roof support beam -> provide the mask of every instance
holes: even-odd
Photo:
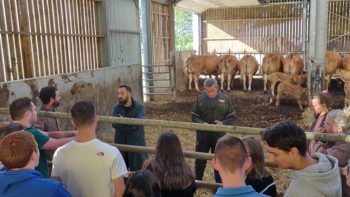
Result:
[[[317,92],[319,92],[323,89],[328,87],[325,87],[324,79],[325,75],[325,60],[327,47],[328,13],[328,0],[321,0],[323,1],[315,0],[311,0],[310,5],[310,21],[309,46],[308,51],[309,59],[308,63],[311,65],[309,71],[309,80],[308,84],[310,96]]]

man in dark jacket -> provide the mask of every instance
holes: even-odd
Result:
[[[123,85],[118,88],[118,95],[119,103],[113,107],[112,116],[118,117],[131,118],[136,118],[143,119],[145,114],[144,106],[137,101],[133,99],[132,94],[132,90],[129,86]],[[143,126],[128,125],[116,124],[111,124],[115,130],[115,135],[114,142],[118,144],[124,144],[142,146],[146,146]],[[131,171],[135,171],[141,169],[142,166],[145,160],[148,158],[146,154],[129,152],[120,151],[123,157],[127,167]]]
[[[192,122],[199,123],[209,124],[224,125],[232,125],[234,118],[234,111],[231,99],[230,97],[218,91],[219,90],[218,85],[216,79],[209,78],[204,81],[204,86],[206,93],[199,96],[193,106],[191,112]],[[213,154],[218,139],[226,133],[220,132],[206,132],[197,130],[196,136],[196,152],[209,152],[209,149]],[[196,180],[202,180],[205,167],[206,163],[206,160],[202,160],[196,159],[195,164],[195,176]],[[216,170],[215,172],[215,178],[216,182],[221,182],[220,176]]]

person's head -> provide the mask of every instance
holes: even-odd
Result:
[[[155,158],[161,160],[168,160],[170,159],[175,161],[173,162],[179,161],[177,160],[182,160],[184,157],[181,146],[180,141],[177,135],[171,132],[166,131],[160,135],[157,141],[156,147]],[[171,155],[171,157],[168,156]]]
[[[120,87],[119,85],[118,92],[118,99],[120,104],[125,105],[132,97],[132,91],[131,87],[130,87],[126,85],[121,85]]]
[[[168,190],[172,190],[181,189],[191,181],[193,177],[192,172],[189,165],[186,163],[180,142],[180,141],[177,135],[171,132],[163,132],[159,137],[157,141],[155,155],[156,166],[154,166],[154,172],[155,176],[160,180],[161,188]]]
[[[280,168],[285,169],[292,168],[298,158],[302,157],[306,157],[307,146],[307,142],[306,135],[303,129],[299,127],[295,124],[291,122],[286,121],[278,123],[269,128],[266,128],[261,138],[268,144],[267,148],[268,156],[269,160],[276,164]]]
[[[55,108],[55,107],[59,107],[61,98],[58,91],[56,87],[50,86],[46,86],[48,87],[45,87],[40,90],[39,97],[41,101],[44,105],[50,105]]]
[[[205,80],[203,86],[204,84],[204,88],[208,97],[211,98],[215,98],[218,94],[219,87],[218,86],[217,80],[212,78],[209,78]]]
[[[215,149],[214,154],[214,158],[212,162],[215,169],[219,171],[220,175],[225,174],[233,174],[238,172],[244,175],[251,165],[251,160],[242,140],[234,136],[230,135],[226,135],[218,139]]]
[[[126,184],[125,192],[124,193],[123,197],[161,197],[161,192],[159,182],[156,178],[150,171],[146,170],[142,170],[142,171],[135,172],[134,174],[130,176]]]
[[[327,90],[325,90],[323,91],[318,93],[314,95],[313,96],[311,102],[311,108],[314,112],[315,115],[319,115],[322,113],[326,112],[330,109],[331,101],[331,96]]]
[[[81,127],[86,126],[90,126],[97,123],[98,119],[97,114],[96,116],[95,105],[90,101],[80,101],[76,103],[75,103],[72,108],[71,110],[72,122],[78,129]]]
[[[248,172],[248,176],[251,176],[256,179],[261,179],[264,177],[270,176],[266,169],[265,166],[265,159],[262,146],[261,145],[259,141],[254,137],[250,136],[245,136],[242,140],[249,154],[252,161],[252,165],[249,169]]]
[[[34,169],[39,163],[39,157],[40,155],[37,144],[32,134],[28,132],[24,131],[15,131],[5,136],[0,142],[0,160],[5,167],[10,170],[17,169],[25,169],[23,168]]]
[[[37,116],[36,107],[33,103],[29,98],[24,97],[22,98],[17,99],[11,103],[9,109],[11,117],[13,121],[18,121],[23,120],[31,124],[37,120]]]
[[[342,133],[349,134],[349,119],[346,114],[343,110],[337,109],[338,110],[333,110],[329,111],[326,118],[324,128],[325,126],[325,130],[327,133],[340,134]]]

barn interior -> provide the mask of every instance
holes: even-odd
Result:
[[[61,93],[62,103],[58,111],[68,113],[74,102],[83,99],[88,99],[96,102],[98,115],[107,116],[111,115],[111,108],[117,101],[117,86],[128,83],[133,89],[133,96],[138,100],[144,100],[147,113],[146,118],[152,119],[191,122],[188,114],[197,92],[187,90],[188,86],[183,74],[183,67],[187,59],[192,53],[221,55],[229,52],[239,58],[246,54],[251,54],[261,63],[265,53],[278,53],[284,55],[293,52],[303,56],[309,75],[309,85],[310,95],[324,88],[324,80],[325,51],[335,51],[343,55],[350,54],[350,2],[346,0],[146,0],[126,0],[42,1],[11,0],[0,2],[0,107],[4,109],[15,99],[21,97],[30,97],[37,106],[42,105],[38,98],[40,89],[45,86],[56,86]],[[281,108],[265,104],[269,101],[262,91],[262,79],[258,78],[253,80],[253,94],[243,92],[239,79],[234,82],[233,89],[229,94],[236,100],[235,107],[237,111],[237,126],[264,128],[277,121],[288,120],[299,121],[303,115],[296,107],[295,101],[286,101]],[[174,14],[175,7],[192,12],[195,19],[194,51],[175,51]],[[185,150],[194,150],[194,143],[195,134],[188,129],[173,129],[181,138]],[[112,143],[113,130],[107,121],[99,125],[99,138]],[[165,128],[147,126],[146,130],[147,144],[154,147],[158,135]],[[339,96],[332,107],[337,108],[343,107],[343,88],[333,79],[330,90]],[[289,175],[281,174],[273,169],[281,190],[285,190]],[[10,120],[7,110],[0,117],[1,122]],[[72,128],[68,120],[62,120],[62,128]],[[210,181],[214,175],[208,171],[205,178]]]

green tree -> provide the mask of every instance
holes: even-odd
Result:
[[[177,51],[184,50],[191,50],[192,48],[193,37],[192,36],[192,13],[179,8],[175,8],[175,46]]]

